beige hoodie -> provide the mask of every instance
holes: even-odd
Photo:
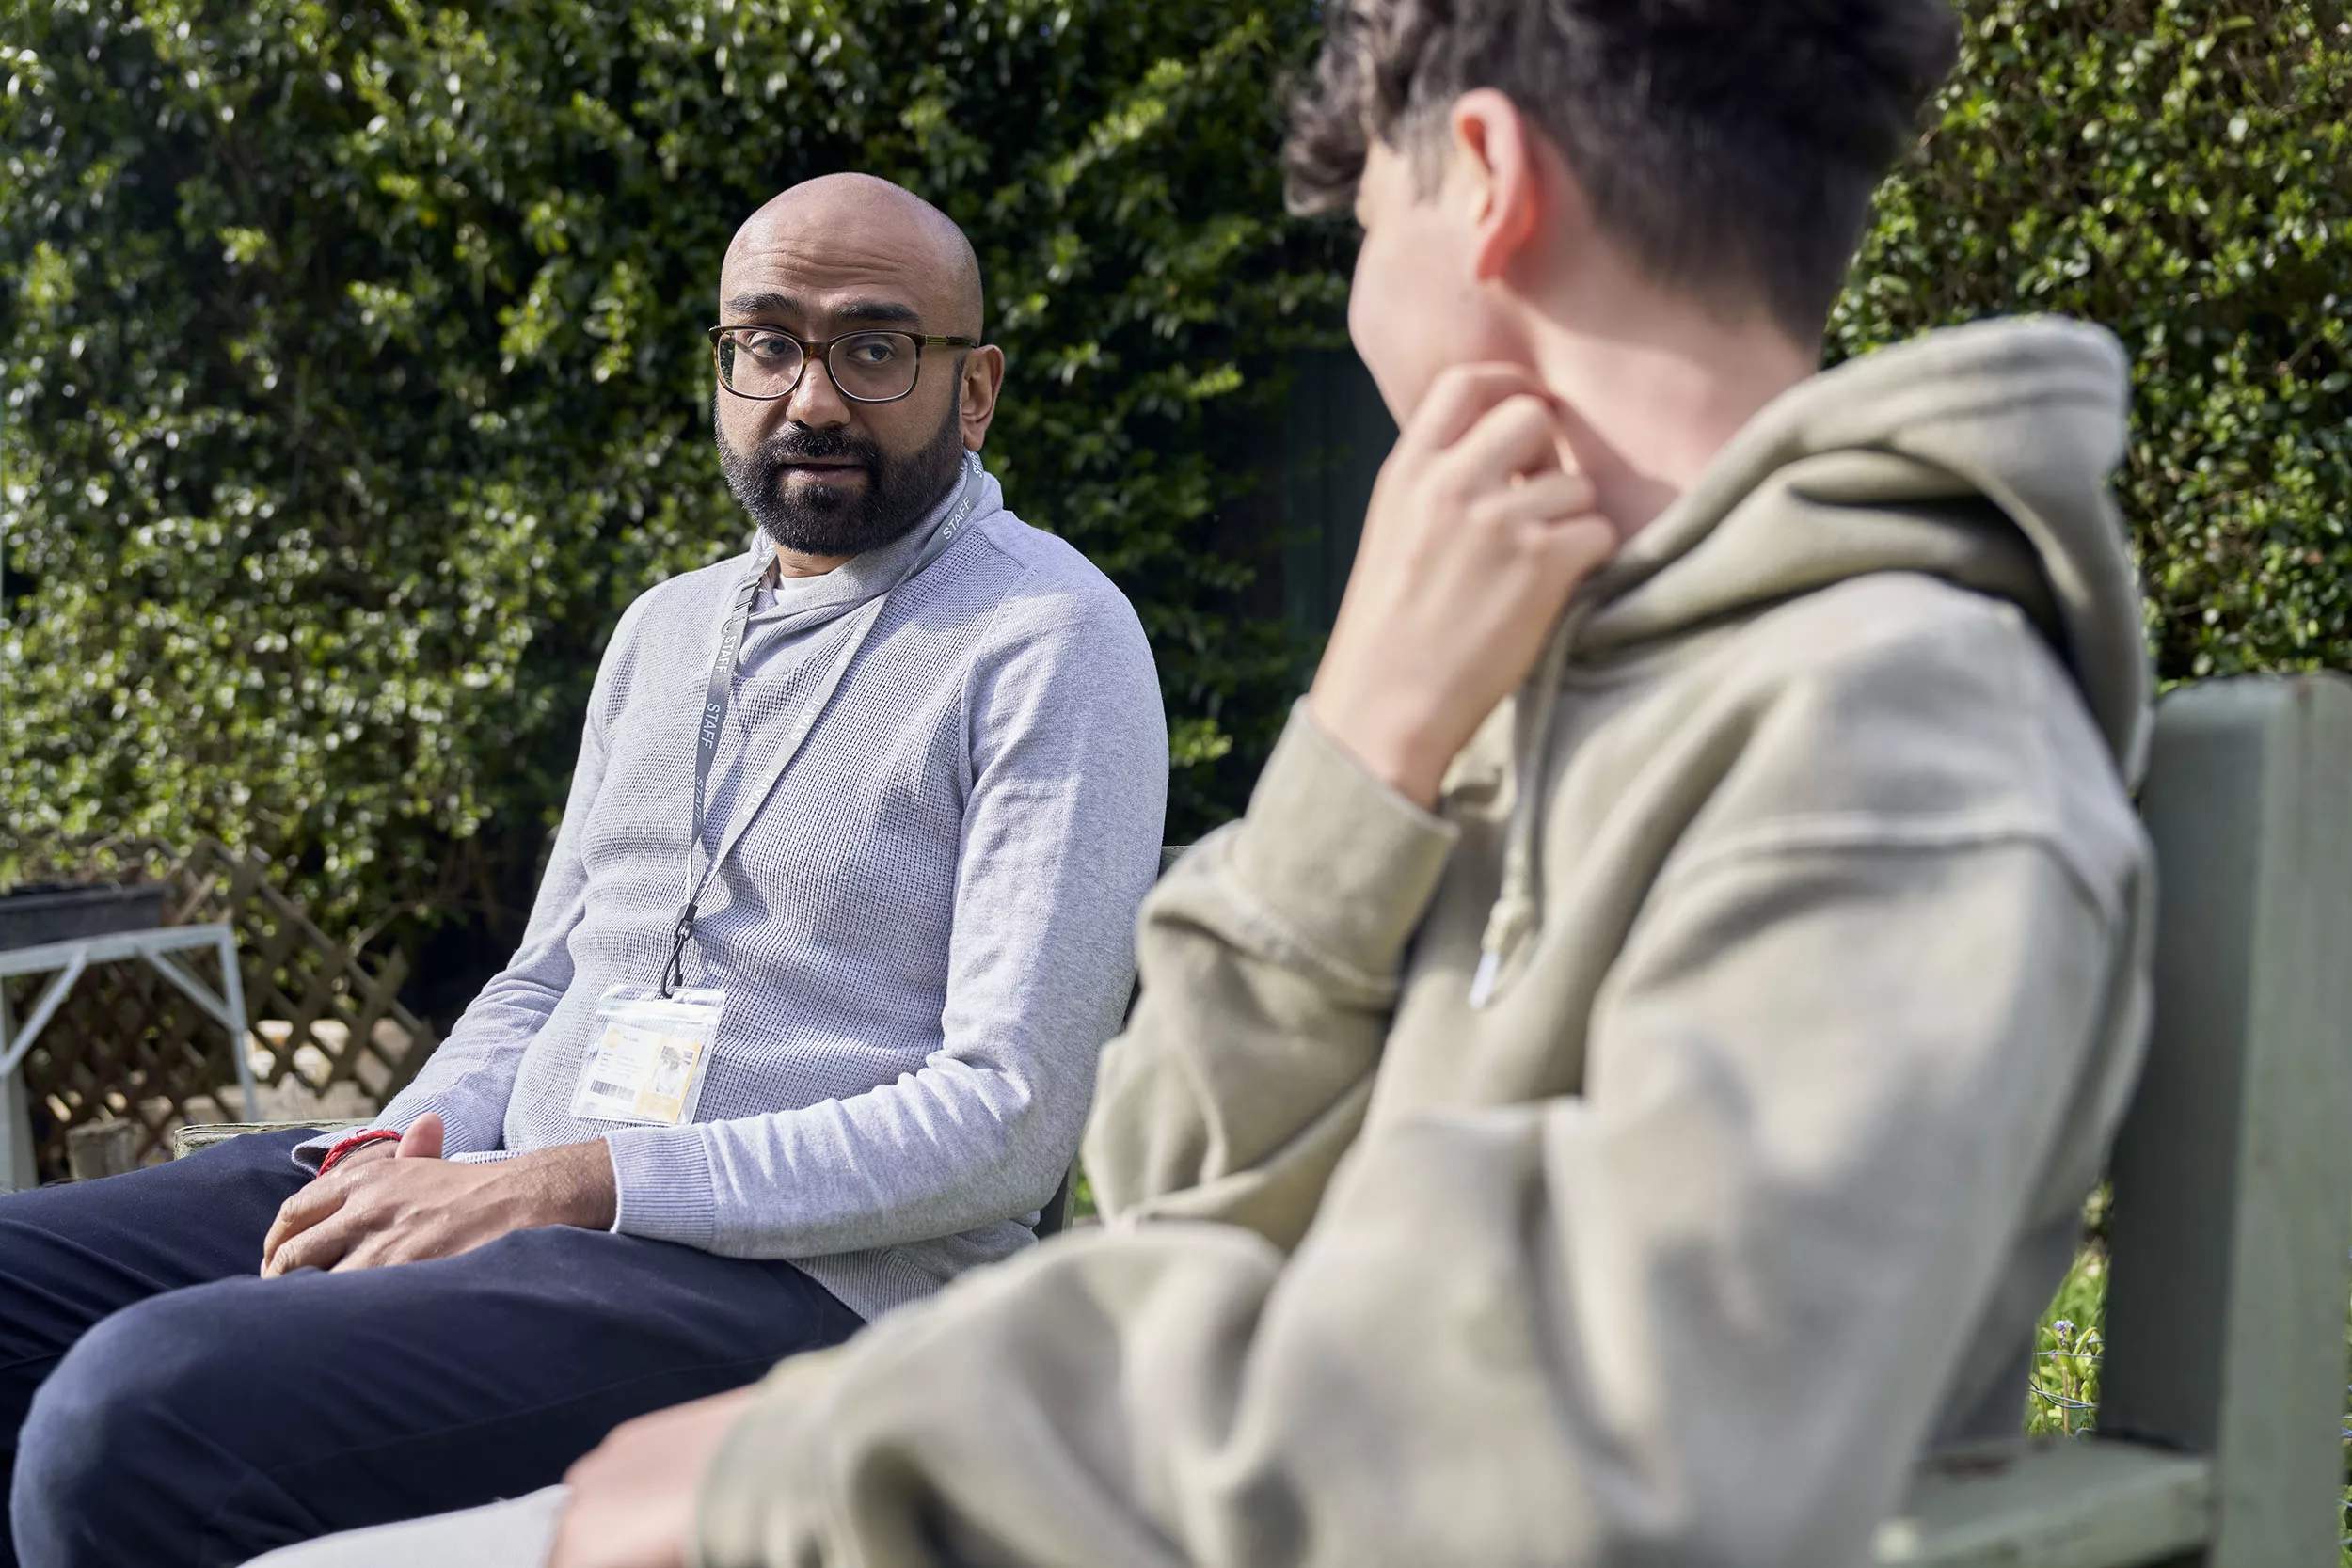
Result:
[[[1801,385],[1752,420],[1702,481],[1577,595],[1542,671],[1456,761],[1433,816],[1384,790],[1296,713],[1242,821],[1205,840],[1146,905],[1134,1026],[1108,1050],[1086,1160],[1110,1222],[961,1281],[835,1351],[782,1366],[707,1481],[698,1550],[707,1568],[928,1564],[1476,1565],[1857,1563],[1923,1446],[2018,1424],[2031,1323],[2057,1280],[2137,1061],[2146,1016],[2150,863],[2125,792],[2144,748],[2147,683],[2134,577],[2105,483],[2122,443],[2125,363],[2104,333],[2051,322],[1978,325],[1885,351]]]

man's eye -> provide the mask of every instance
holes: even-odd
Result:
[[[797,352],[797,345],[787,337],[773,333],[748,333],[738,335],[737,341],[739,349],[761,359],[779,359]]]
[[[898,356],[899,350],[897,344],[886,339],[873,340],[858,340],[847,346],[852,361],[865,367],[877,367],[888,364]]]

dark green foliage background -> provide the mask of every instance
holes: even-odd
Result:
[[[651,581],[738,546],[744,532],[708,449],[704,326],[724,242],[752,205],[806,173],[863,166],[939,200],[975,235],[1013,375],[988,457],[1023,514],[1085,547],[1135,598],[1155,642],[1177,734],[1177,835],[1236,807],[1302,665],[1295,634],[1262,617],[1237,501],[1294,349],[1337,341],[1348,239],[1279,215],[1275,80],[1313,47],[1314,7],[1082,0],[474,4],[0,0],[0,384],[9,604],[0,659],[0,880],[103,834],[229,835],[285,855],[330,920],[514,911],[560,799],[596,651],[622,605]],[[2141,544],[2163,674],[2352,664],[2347,564],[2352,46],[2339,5],[1968,0],[1966,54],[1921,157],[1898,174],[1832,336],[1832,356],[1994,310],[2065,310],[2114,327],[2137,361],[2137,423],[2122,495]]]
[[[560,802],[597,651],[623,606],[654,580],[740,548],[747,531],[709,449],[707,346],[723,249],[744,214],[803,176],[850,166],[893,177],[940,202],[975,238],[1012,372],[987,457],[1021,513],[1077,543],[1135,598],[1159,657],[1174,729],[1176,825],[1190,831],[1232,809],[1299,668],[1296,637],[1238,615],[1252,563],[1215,545],[1217,515],[1247,478],[1230,460],[1274,404],[1286,355],[1332,335],[1344,288],[1332,234],[1291,226],[1279,211],[1274,75],[1307,47],[1311,17],[1228,3],[1138,7],[1122,0],[807,4],[725,0],[326,6],[301,0],[0,0],[0,278],[10,624],[1,642],[0,815],[21,870],[62,845],[117,832],[244,838],[285,856],[328,917],[377,919],[395,910],[513,914]]]
[[[1833,330],[1833,352],[1851,354],[1926,326],[2002,311],[2059,311],[2117,331],[2136,363],[2134,436],[2118,489],[2138,541],[2159,673],[2169,680],[2275,669],[2352,668],[2352,39],[2343,4],[2291,0],[2219,5],[2208,0],[1966,0],[1964,53],[1922,157],[1883,191],[1878,224]]]

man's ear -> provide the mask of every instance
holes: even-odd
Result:
[[[993,415],[1005,372],[1005,360],[1001,349],[992,344],[973,349],[965,357],[959,388],[961,427],[964,447],[971,451],[981,451]]]
[[[1489,283],[1504,277],[1543,230],[1545,196],[1534,132],[1509,96],[1494,88],[1476,88],[1457,99],[1450,115],[1454,157],[1469,176],[1469,198],[1473,204],[1472,270],[1475,280]]]

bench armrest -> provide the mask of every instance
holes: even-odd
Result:
[[[2165,1562],[2209,1541],[2212,1523],[2212,1471],[2207,1462],[2119,1440],[2081,1437],[2011,1440],[1948,1450],[1924,1465],[1899,1514],[1881,1527],[1875,1548],[1879,1568],[2133,1568]]]
[[[301,1130],[310,1130],[322,1132],[364,1127],[370,1124],[366,1120],[321,1119],[302,1121],[207,1123],[183,1125],[170,1133],[171,1158],[179,1159],[229,1139],[251,1133]]]

